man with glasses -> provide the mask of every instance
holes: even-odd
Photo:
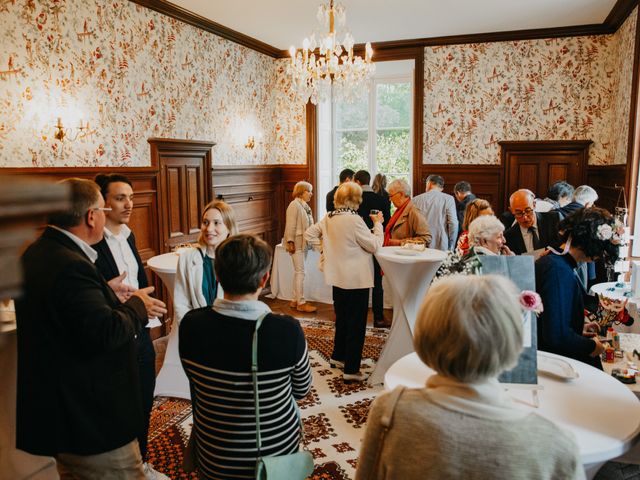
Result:
[[[530,190],[522,189],[513,193],[510,198],[510,205],[509,209],[516,219],[516,223],[505,231],[504,235],[508,247],[517,255],[528,253],[534,254],[548,246],[558,246],[558,231],[559,217],[557,212],[535,213],[535,195]]]
[[[137,440],[141,419],[140,389],[135,359],[135,337],[147,322],[148,317],[167,313],[164,303],[149,296],[154,287],[137,290],[123,304],[95,267],[97,253],[90,245],[101,241],[106,220],[104,202],[97,185],[90,180],[68,179],[61,182],[70,188],[71,205],[68,210],[52,216],[42,236],[27,249],[22,258],[24,277],[24,293],[16,302],[18,342],[17,418],[16,447],[29,453],[56,457],[60,479],[97,479],[112,478],[145,479]]]

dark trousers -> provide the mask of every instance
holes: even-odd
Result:
[[[150,416],[153,404],[153,400],[156,380],[155,375],[155,353],[151,339],[149,329],[143,328],[138,335],[136,343],[137,349],[137,359],[141,391],[143,419],[142,428],[138,436],[138,441],[143,462],[146,461],[148,430],[150,422]]]
[[[365,337],[368,308],[369,288],[357,289],[343,289],[333,286],[333,299],[336,318],[334,345],[332,356],[334,360],[345,361],[344,373],[354,374],[359,372]]]
[[[373,316],[375,321],[384,321],[383,308],[384,307],[383,302],[384,294],[382,284],[382,272],[379,264],[373,255],[374,273],[374,286],[372,290],[372,306]]]

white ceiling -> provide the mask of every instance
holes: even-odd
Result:
[[[613,8],[616,0],[341,0],[347,11],[347,27],[352,33],[357,43],[386,41],[529,29],[544,28],[602,23]],[[300,47],[303,39],[317,29],[316,12],[322,0],[170,0],[175,4],[220,24],[280,49],[287,49],[292,45]]]

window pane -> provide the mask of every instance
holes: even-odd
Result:
[[[368,129],[368,100],[367,96],[362,96],[364,97],[356,100],[352,103],[342,102],[336,102],[336,130],[349,129]]]
[[[397,178],[403,178],[408,180],[410,169],[410,129],[404,130],[378,130],[376,137],[376,154],[377,170],[388,175],[388,181]]]
[[[406,128],[410,128],[411,110],[411,83],[382,83],[377,85],[376,91],[377,103],[377,126],[380,128],[392,128],[396,127]]]
[[[339,171],[345,168],[350,168],[355,171],[362,169],[368,169],[368,131],[348,131],[346,132],[337,132],[337,147],[336,170]]]

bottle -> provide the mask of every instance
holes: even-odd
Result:
[[[613,341],[615,331],[613,327],[608,327],[606,336],[607,340],[609,340]]]
[[[613,346],[616,351],[620,351],[620,340],[619,333],[615,330],[614,329],[613,340]]]
[[[615,359],[615,351],[613,347],[610,345],[608,343],[605,351],[606,355],[606,362],[609,363],[614,363]]]

